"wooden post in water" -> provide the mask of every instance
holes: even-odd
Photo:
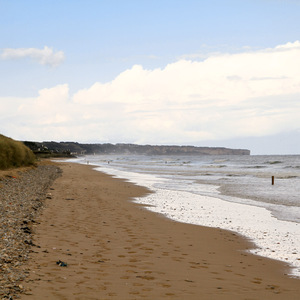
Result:
[[[275,179],[273,175],[272,177],[272,185],[274,185],[274,179]]]

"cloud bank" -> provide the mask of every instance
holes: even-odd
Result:
[[[5,60],[14,59],[18,59],[29,58],[37,62],[42,65],[46,65],[54,67],[59,65],[63,62],[65,57],[63,51],[59,51],[55,52],[52,48],[46,46],[42,49],[32,48],[17,48],[15,49],[11,48],[7,48],[3,49],[1,54],[1,58]]]
[[[1,109],[0,127],[6,129],[4,133],[19,139],[48,140],[69,140],[99,142],[126,142],[160,144],[199,144],[203,141],[212,141],[248,137],[259,137],[297,130],[300,126],[300,42],[296,41],[270,49],[233,54],[212,55],[203,61],[180,60],[160,69],[148,70],[139,65],[135,65],[117,76],[113,81],[105,83],[97,82],[90,87],[71,95],[67,84],[56,86],[50,89],[41,90],[37,98],[16,99],[0,98]]]

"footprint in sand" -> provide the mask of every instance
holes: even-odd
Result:
[[[243,277],[246,276],[244,274],[236,273],[235,274],[235,275]]]
[[[131,285],[136,286],[144,286],[144,284],[140,283],[134,283]]]
[[[156,284],[164,288],[169,288],[172,286],[169,284],[162,283],[158,283]]]
[[[149,291],[147,292],[154,290],[151,288],[143,288],[142,291]]]
[[[155,278],[155,277],[147,275],[143,276],[136,276],[136,278],[140,278],[146,280],[154,280]]]
[[[180,257],[172,257],[173,261],[178,261],[178,262],[182,261],[182,258]]]
[[[139,273],[133,270],[127,270],[124,272],[129,273],[136,274]]]
[[[137,291],[132,291],[130,292],[129,293],[129,294],[134,295],[139,295],[141,293]]]
[[[262,279],[260,278],[253,278],[255,279],[250,282],[257,284],[261,284],[262,283]]]
[[[130,259],[129,258],[129,262],[138,262],[138,260],[134,258]]]
[[[165,293],[166,296],[175,296],[175,294],[173,293]]]

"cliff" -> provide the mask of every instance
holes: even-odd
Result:
[[[121,144],[82,144],[74,142],[41,142],[43,143],[35,142],[30,142],[26,141],[25,144],[37,154],[46,152],[55,154],[63,153],[67,155],[74,154],[72,155],[95,154],[128,154],[151,155],[250,155],[250,150],[244,149],[233,149],[221,147],[207,147],[185,146],[174,146],[152,145]]]

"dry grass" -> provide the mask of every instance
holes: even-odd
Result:
[[[34,164],[35,160],[35,156],[32,151],[21,142],[13,140],[13,139],[6,137],[0,134],[0,169],[2,170],[6,170],[12,168],[16,168],[24,166],[29,166]]]

